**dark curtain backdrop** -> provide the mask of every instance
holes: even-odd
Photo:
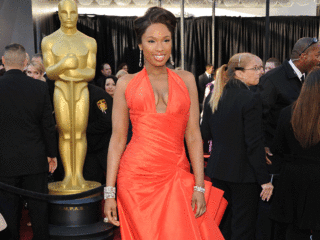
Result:
[[[133,27],[133,22],[136,17],[101,16],[92,15],[80,15],[78,22],[78,29],[82,32],[96,39],[98,45],[97,62],[97,68],[99,71],[99,65],[104,62],[110,63],[114,74],[118,65],[125,61],[129,66],[129,72],[133,73],[140,70],[138,65],[139,59],[139,51]],[[216,17],[215,39],[215,68],[227,63],[229,58],[236,53],[241,52],[250,52],[257,55],[263,59],[265,52],[265,17],[252,18],[232,17]],[[270,17],[270,24],[269,57],[275,57],[282,61],[290,56],[291,50],[295,42],[302,37],[318,37],[320,17],[291,16],[293,17]],[[213,60],[211,51],[212,41],[212,17],[185,18],[185,69],[193,73],[197,77],[205,71],[205,65]],[[60,24],[57,13],[44,18],[39,18],[35,24],[35,29],[36,49],[40,50],[40,42],[43,37],[50,34],[59,28]],[[179,18],[173,42],[173,48],[172,53],[176,68],[181,65],[180,40],[180,20]]]
[[[34,41],[34,45],[35,53],[41,52],[41,42],[44,37],[54,32],[57,28],[54,17],[57,14],[53,13],[47,13],[45,14],[33,15],[33,25]]]

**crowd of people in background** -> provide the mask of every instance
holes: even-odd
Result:
[[[197,78],[199,104],[201,111],[201,131],[206,151],[210,154],[205,174],[210,177],[214,186],[225,191],[225,197],[229,204],[220,226],[224,238],[228,240],[286,240],[301,240],[306,239],[320,240],[320,210],[318,202],[320,186],[320,117],[320,67],[320,45],[317,39],[306,37],[298,40],[294,46],[290,58],[282,63],[276,58],[270,58],[263,64],[260,58],[250,53],[240,53],[231,57],[228,63],[215,70],[211,64],[205,65],[205,72]],[[112,126],[111,121],[113,99],[119,79],[128,74],[130,67],[125,63],[120,63],[114,76],[110,64],[102,63],[93,82],[89,84],[90,102],[89,122],[87,130],[88,148],[84,169],[84,179],[105,183],[106,161]],[[46,75],[41,53],[29,59],[23,71],[27,76],[47,83],[52,102],[54,84]],[[61,180],[63,176],[63,168],[60,162],[54,181]],[[5,75],[5,66],[0,61],[0,76]],[[4,221],[0,216],[0,223]]]
[[[229,204],[220,227],[226,239],[253,239],[262,240],[277,239],[297,240],[320,239],[319,233],[320,227],[319,206],[317,202],[318,197],[320,176],[319,153],[320,149],[319,100],[319,86],[320,45],[317,38],[304,37],[298,40],[294,46],[290,58],[281,64],[277,59],[271,58],[263,65],[257,56],[247,53],[235,54],[228,63],[217,70],[217,76],[212,82],[207,84],[207,91],[203,102],[204,108],[202,116],[202,134],[205,141],[210,140],[210,148],[206,150],[211,152],[206,172],[211,179],[214,185],[224,190]],[[251,182],[274,184],[274,196],[267,201],[257,200],[258,193],[249,192]],[[250,180],[251,173],[257,175]]]

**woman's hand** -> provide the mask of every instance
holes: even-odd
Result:
[[[193,212],[195,210],[195,206],[197,206],[196,213],[195,212],[195,217],[197,218],[204,214],[206,211],[206,204],[205,200],[204,193],[198,191],[194,191],[192,196],[192,200],[191,204]]]
[[[269,183],[263,184],[261,185],[262,189],[260,196],[263,201],[267,200],[268,201],[269,201],[273,192],[274,187],[270,181]]]
[[[117,207],[116,200],[113,198],[109,198],[105,200],[104,212],[108,220],[108,222],[116,226],[120,226],[120,224],[117,217]]]

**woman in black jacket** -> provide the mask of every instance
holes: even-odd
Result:
[[[274,197],[271,207],[271,218],[279,222],[285,223],[289,224],[286,239],[291,240],[299,240],[310,239],[311,232],[312,230],[313,240],[320,240],[320,206],[319,202],[320,194],[320,67],[309,73],[303,85],[298,99],[293,105],[283,109],[280,115],[273,144],[270,150],[274,153],[282,155],[285,160],[285,164],[280,175],[279,184],[279,188]]]
[[[212,139],[212,150],[205,173],[212,179],[213,185],[225,191],[225,197],[229,203],[228,208],[221,223],[221,229],[226,240],[230,239],[235,240],[253,240],[255,232],[256,216],[259,193],[263,200],[269,200],[273,191],[273,187],[269,180],[266,164],[263,141],[262,122],[262,103],[258,95],[250,91],[249,86],[258,84],[259,78],[263,72],[262,62],[260,58],[250,53],[241,53],[233,56],[227,65],[223,65],[218,71],[213,93],[210,99],[204,107],[204,113],[201,128],[202,135],[204,140],[208,140]]]

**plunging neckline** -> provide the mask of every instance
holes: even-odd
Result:
[[[145,69],[146,73],[146,77],[148,84],[148,85],[153,96],[153,104],[152,104],[154,108],[154,112],[157,114],[166,114],[168,112],[168,108],[171,101],[171,81],[169,76],[169,72],[168,68],[166,68],[167,72],[168,89],[168,101],[167,103],[165,112],[158,112],[156,108],[156,102],[155,93],[153,89],[152,85],[147,72],[146,67]]]

